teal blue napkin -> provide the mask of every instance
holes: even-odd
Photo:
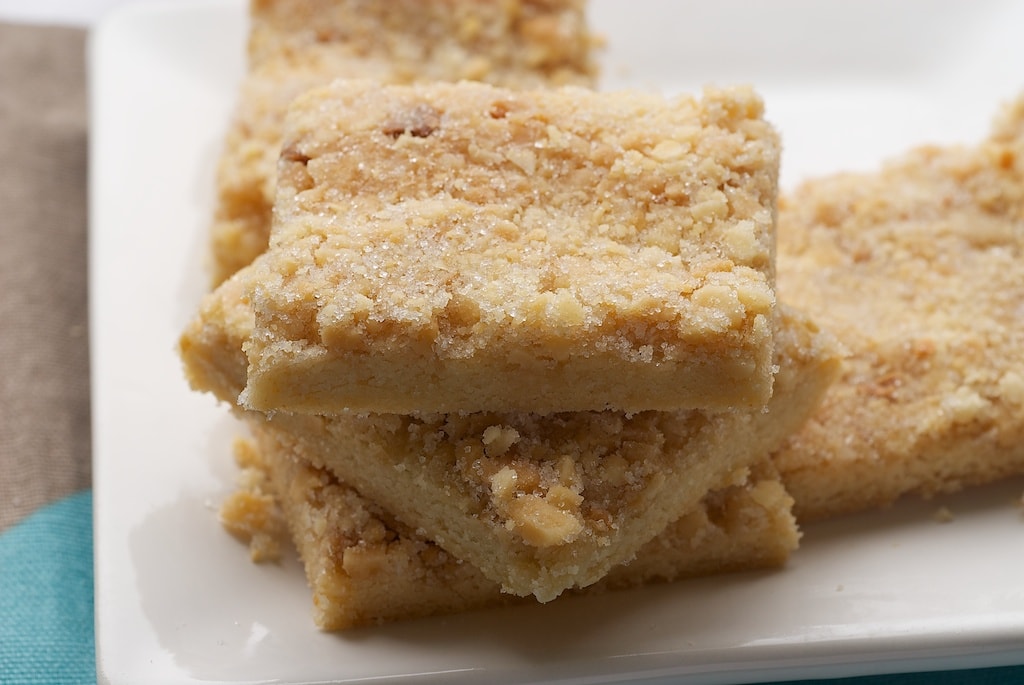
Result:
[[[0,534],[0,683],[7,685],[42,685],[95,683],[93,592],[92,499],[89,491],[77,494],[45,507]]]

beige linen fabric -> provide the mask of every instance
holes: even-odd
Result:
[[[84,30],[0,23],[0,531],[5,529],[40,506],[91,485],[87,313],[87,132]]]

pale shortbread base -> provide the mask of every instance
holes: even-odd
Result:
[[[578,88],[514,91],[470,82],[391,86],[347,80],[307,93],[293,103],[286,124],[270,248],[252,264],[257,273],[251,295],[257,325],[246,349],[250,364],[242,405],[254,410],[331,414],[346,410],[385,413],[484,411],[660,410],[762,408],[772,387],[773,247],[779,144],[758,97],[748,89],[707,90],[702,97],[665,98],[653,93],[602,93]]]
[[[242,487],[223,504],[222,517],[227,528],[249,542],[254,559],[274,558],[286,525],[303,561],[312,593],[315,623],[324,630],[338,630],[362,625],[498,606],[521,599],[501,593],[499,586],[401,523],[326,472],[296,458],[268,432],[257,430],[256,441],[239,442],[237,454],[244,473]],[[587,592],[597,592],[694,576],[782,566],[798,544],[799,533],[790,509],[793,502],[780,483],[771,462],[766,460],[704,497],[696,509],[681,517],[639,550],[632,562],[615,568]]]
[[[338,78],[371,78],[382,82],[405,83],[420,80],[478,80],[521,89],[565,84],[592,85],[595,69],[591,54],[594,39],[587,29],[582,1],[538,2],[532,0],[492,3],[469,0],[390,0],[385,4],[353,0],[258,0],[250,4],[249,65],[226,136],[217,176],[218,197],[211,237],[213,281],[219,283],[250,262],[267,247],[284,115],[288,104],[300,93]]]
[[[820,410],[778,456],[777,463],[802,521],[886,505],[908,492],[930,496],[1024,471],[1024,97],[1004,112],[991,139],[971,148],[922,148],[889,163],[876,173],[840,175],[810,182],[780,201],[778,273],[780,296],[807,311],[845,343],[851,353],[840,380],[831,388]]]

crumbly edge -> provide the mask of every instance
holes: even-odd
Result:
[[[239,442],[238,452],[244,483],[225,503],[226,523],[236,529],[234,500],[264,502],[268,496],[284,519],[302,559],[312,592],[315,622],[324,630],[338,630],[364,625],[492,607],[521,600],[502,593],[499,586],[389,516],[385,511],[348,488],[328,472],[297,459],[270,435],[258,433],[255,441]],[[768,460],[736,474],[730,482],[708,494],[695,510],[683,516],[641,549],[632,563],[612,570],[608,577],[586,591],[591,593],[689,577],[783,566],[801,537],[790,509],[792,503]],[[268,536],[280,543],[282,532],[276,523],[267,530],[254,530],[253,547],[261,551]],[[252,530],[247,517],[241,527]]]
[[[219,511],[219,518],[222,525],[229,533],[247,545],[253,562],[259,563],[279,560],[283,552],[283,544],[288,532],[288,523],[275,495],[275,488],[272,482],[273,472],[268,469],[264,454],[252,439],[237,438],[233,445],[235,461],[239,469],[235,490],[222,502]]]
[[[850,353],[844,372],[804,429],[794,436],[776,459],[802,520],[818,519],[887,505],[904,495],[932,496],[1024,472],[1024,314],[1020,307],[1024,294],[1024,96],[1003,110],[989,139],[975,146],[919,148],[887,163],[878,172],[840,175],[811,181],[780,201],[779,278],[780,295],[806,310],[843,340]]]

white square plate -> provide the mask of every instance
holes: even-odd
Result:
[[[934,502],[909,502],[888,511],[812,526],[787,570],[707,579],[555,603],[410,622],[340,634],[322,634],[313,627],[303,574],[295,560],[259,566],[217,525],[215,509],[235,479],[228,446],[237,429],[224,407],[187,389],[173,345],[208,283],[203,266],[217,155],[243,67],[246,10],[241,2],[177,2],[125,9],[105,20],[92,38],[91,313],[94,402],[96,604],[99,681],[112,683],[281,682],[601,682],[686,677],[691,684],[1024,663],[1024,520],[1017,504],[1024,482],[1017,480]],[[705,83],[753,82],[785,139],[784,183],[837,169],[867,168],[917,142],[971,141],[982,137],[998,104],[1024,87],[1024,4],[1011,0],[912,2],[817,0],[701,2],[593,0],[592,22],[607,35],[604,87],[649,86],[671,91],[695,90]],[[956,517],[943,526],[932,515],[941,504]]]

